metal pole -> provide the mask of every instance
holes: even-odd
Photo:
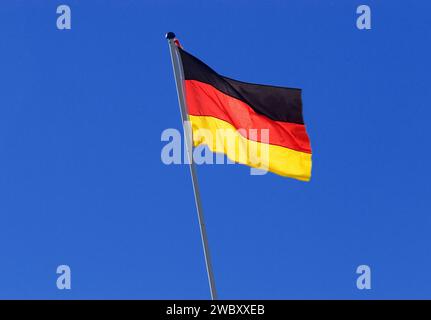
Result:
[[[188,114],[186,108],[185,93],[183,85],[184,78],[182,62],[175,41],[175,34],[169,31],[166,35],[166,39],[168,40],[173,68],[177,90],[178,97],[185,136],[185,142],[188,158],[194,193],[200,229],[201,237],[203,248],[211,296],[212,300],[216,300],[217,296],[214,277],[209,249],[208,241],[204,219],[197,176],[192,154],[193,151],[192,134]]]

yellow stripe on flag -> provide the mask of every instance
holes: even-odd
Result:
[[[224,153],[230,160],[256,168],[270,171],[279,175],[293,178],[304,181],[309,181],[311,176],[311,166],[312,168],[311,154],[302,152],[279,146],[250,140],[241,135],[232,125],[225,121],[209,116],[194,116],[190,115],[189,118],[192,125],[193,141],[195,146],[202,144],[206,144],[212,152]]]

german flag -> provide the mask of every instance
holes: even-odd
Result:
[[[312,164],[310,143],[303,120],[302,109],[301,89],[281,87],[248,83],[235,80],[220,75],[204,63],[187,52],[177,43],[184,74],[184,82],[187,110],[192,127],[193,142],[195,146],[206,144],[212,152],[224,153],[230,160],[256,168],[261,168],[279,175],[293,178],[304,181],[310,181]]]

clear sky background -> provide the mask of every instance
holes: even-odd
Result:
[[[328,1],[324,0],[236,1],[7,1],[0,3],[0,298],[55,298],[205,299],[210,298],[190,177],[187,165],[167,166],[160,161],[161,133],[166,128],[182,128],[165,32],[174,31],[186,49],[224,75],[244,81],[303,88],[304,115],[313,150],[313,174],[310,184],[273,175],[249,176],[249,168],[241,165],[205,165],[197,167],[219,297],[225,299],[347,298],[352,299],[397,298],[431,298],[430,137],[430,3],[426,1]],[[65,3],[72,8],[72,31],[59,31],[56,27],[56,6]],[[372,31],[361,31],[356,28],[356,7],[367,3],[372,9]],[[56,289],[56,268],[63,263],[72,268],[72,291]],[[372,269],[372,290],[356,289],[356,268],[365,263]]]

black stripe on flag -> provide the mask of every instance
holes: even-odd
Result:
[[[304,124],[302,113],[302,106],[301,89],[273,86],[248,83],[231,79],[220,75],[196,57],[179,48],[183,65],[185,80],[194,80],[206,83],[213,86],[218,90],[224,93],[240,100],[247,104],[257,113],[264,115],[273,120],[300,124]]]

